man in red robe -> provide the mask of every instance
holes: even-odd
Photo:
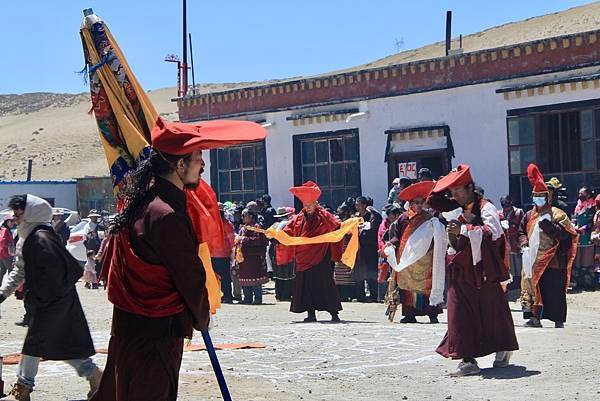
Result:
[[[342,310],[340,299],[334,282],[332,258],[337,259],[341,256],[343,243],[334,244],[327,244],[301,245],[287,248],[286,256],[282,258],[281,264],[290,263],[294,258],[296,262],[296,273],[294,293],[290,308],[291,312],[298,313],[309,312],[304,322],[316,322],[316,311],[326,311],[330,313],[332,322],[340,322],[338,312]],[[332,232],[340,228],[340,223],[334,216],[318,205],[318,200],[321,194],[321,189],[313,182],[309,181],[302,186],[290,188],[290,192],[303,203],[303,210],[292,218],[284,230],[288,235],[296,237],[313,237]]]
[[[577,250],[578,235],[571,221],[565,212],[557,207],[553,207],[550,193],[541,173],[536,165],[530,164],[528,168],[528,176],[533,188],[532,198],[535,206],[526,213],[519,231],[519,238],[523,251],[523,266],[521,302],[527,327],[542,327],[540,319],[548,319],[554,322],[556,328],[562,328],[566,320],[567,312],[566,292]]]
[[[389,281],[388,298],[393,310],[396,297],[402,304],[402,313],[404,317],[399,323],[417,323],[416,316],[428,316],[431,323],[439,323],[437,316],[444,312],[439,305],[443,303],[443,297],[445,274],[445,258],[447,246],[447,236],[443,225],[423,207],[425,200],[435,185],[434,181],[423,181],[411,185],[402,190],[399,195],[399,199],[409,203],[409,208],[392,226],[391,238],[388,244],[395,248],[398,263],[391,265],[393,270]],[[408,254],[403,254],[406,249]]]
[[[112,327],[107,364],[99,389],[92,401],[176,401],[178,388],[178,376],[182,358],[184,338],[191,338],[193,330],[207,330],[210,321],[209,300],[206,288],[206,272],[198,254],[199,243],[186,206],[186,190],[198,186],[203,165],[201,150],[206,142],[217,141],[223,132],[217,129],[207,130],[201,125],[186,125],[159,120],[152,131],[152,151],[149,159],[142,161],[132,176],[132,184],[127,190],[124,210],[117,216],[108,247],[106,265],[108,298],[114,304]],[[246,129],[262,135],[263,129],[257,125]]]
[[[461,165],[437,182],[427,202],[431,207],[441,212],[448,222],[447,228],[450,244],[447,261],[447,273],[448,289],[447,298],[448,330],[436,352],[447,358],[462,359],[457,370],[451,375],[460,376],[478,374],[480,370],[475,359],[496,352],[494,367],[508,367],[511,352],[518,349],[513,322],[506,295],[501,284],[510,280],[508,269],[505,259],[506,246],[505,239],[496,208],[489,202],[474,192],[474,183],[468,165]]]

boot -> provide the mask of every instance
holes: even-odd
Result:
[[[564,328],[564,323],[562,322],[555,322],[555,328]]]
[[[430,324],[438,324],[439,322],[439,321],[436,315],[431,315],[429,316],[430,322]]]
[[[535,317],[531,317],[525,324],[524,326],[526,327],[539,328],[543,327],[539,318]]]
[[[12,387],[8,394],[9,398],[4,399],[10,401],[31,401],[30,393],[34,390],[22,384],[17,382]]]
[[[331,316],[331,322],[334,323],[340,323],[341,321],[339,317],[338,313],[332,313]]]
[[[317,321],[315,311],[308,311],[308,316],[302,321],[305,323],[315,322]]]
[[[28,327],[29,321],[29,315],[26,313],[23,317],[21,321],[19,322],[18,322],[13,323],[17,326],[24,327]]]
[[[92,373],[88,378],[89,386],[90,384],[90,389],[87,395],[88,400],[96,393],[100,385],[101,380],[103,372],[102,370],[96,367]]]
[[[416,317],[414,316],[405,316],[404,318],[400,320],[400,323],[417,323]]]

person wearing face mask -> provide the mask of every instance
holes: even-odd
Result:
[[[424,202],[435,185],[434,181],[423,181],[406,187],[399,195],[400,199],[409,202],[409,210],[401,215],[397,222],[393,225],[394,231],[391,236],[388,246],[394,254],[388,261],[393,270],[389,283],[387,298],[392,300],[395,296],[394,292],[398,291],[398,297],[402,304],[402,318],[399,323],[417,323],[416,316],[428,316],[431,323],[439,323],[438,315],[444,312],[439,305],[444,302],[445,264],[445,257],[448,244],[444,226],[433,216],[423,208]]]
[[[3,217],[3,221],[0,227],[0,284],[5,274],[11,270],[14,259],[15,249],[15,244],[11,230],[15,226],[14,217],[9,215]]]
[[[518,349],[513,321],[503,284],[510,282],[509,267],[505,265],[506,241],[497,210],[491,202],[480,197],[474,190],[474,182],[468,165],[460,164],[447,175],[439,180],[427,200],[428,205],[443,214],[448,222],[447,231],[451,247],[448,251],[446,277],[448,284],[447,299],[448,327],[446,335],[437,349],[438,353],[447,358],[462,359],[452,376],[476,375],[480,372],[476,359],[496,352],[493,368],[503,368],[509,365],[512,352]]]
[[[566,292],[577,248],[578,235],[573,225],[568,217],[562,210],[552,206],[548,188],[544,181],[541,173],[536,165],[530,164],[527,169],[528,177],[533,187],[532,198],[534,207],[525,214],[519,233],[519,239],[523,254],[521,293],[521,301],[524,318],[528,320],[524,326],[531,327],[542,327],[541,319],[547,319],[554,322],[556,328],[563,328],[567,315]]]
[[[594,246],[591,240],[591,235],[593,228],[593,220],[596,209],[595,202],[590,189],[584,186],[579,190],[578,199],[573,216],[573,221],[576,229],[579,235],[579,240],[576,258],[574,264],[572,274],[572,282],[576,290],[592,290],[596,288],[594,266]]]

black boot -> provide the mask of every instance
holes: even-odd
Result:
[[[332,313],[331,316],[331,322],[334,323],[340,323],[341,321],[339,317],[338,313]]]
[[[432,324],[438,324],[439,322],[439,321],[436,315],[430,315],[429,317],[431,325]]]
[[[400,323],[417,323],[416,317],[414,316],[405,316],[404,318],[400,320]]]
[[[304,319],[303,322],[308,323],[313,322],[317,322],[315,311],[314,310],[312,311],[308,311],[308,315],[307,318]]]

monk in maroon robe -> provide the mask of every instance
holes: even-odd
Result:
[[[198,253],[198,241],[187,211],[185,190],[198,184],[203,163],[200,149],[192,141],[198,131],[170,133],[167,125],[163,131],[153,132],[153,150],[148,160],[142,162],[133,175],[133,185],[128,190],[124,211],[117,216],[108,246],[105,267],[108,297],[114,305],[112,327],[106,367],[98,391],[92,401],[173,401],[177,399],[179,370],[182,358],[184,338],[191,338],[193,330],[207,330],[210,318],[208,294],[205,285],[206,274]]]
[[[451,374],[457,376],[478,374],[480,370],[475,359],[496,352],[494,367],[507,367],[513,350],[518,350],[513,321],[507,299],[502,284],[510,280],[508,265],[505,258],[507,250],[503,231],[496,208],[489,202],[474,192],[474,185],[469,166],[461,165],[437,182],[427,203],[442,214],[448,221],[447,229],[451,246],[447,260],[447,273],[448,291],[447,296],[448,330],[437,350],[445,358],[462,359],[457,371]],[[448,190],[452,198],[444,196]]]
[[[340,322],[338,312],[343,310],[333,277],[333,265],[332,260],[339,260],[342,253],[343,242],[336,244],[316,244],[285,247],[286,251],[282,253],[282,264],[290,263],[294,258],[296,262],[296,271],[295,286],[290,311],[296,313],[308,312],[308,316],[303,322],[316,322],[316,311],[326,311],[330,313],[332,322]],[[301,186],[292,188],[289,191],[302,201],[304,207],[302,211],[293,217],[284,229],[288,235],[296,237],[313,237],[331,232],[340,228],[340,223],[334,216],[318,205],[317,201],[321,193],[319,187],[314,183],[310,181]]]

